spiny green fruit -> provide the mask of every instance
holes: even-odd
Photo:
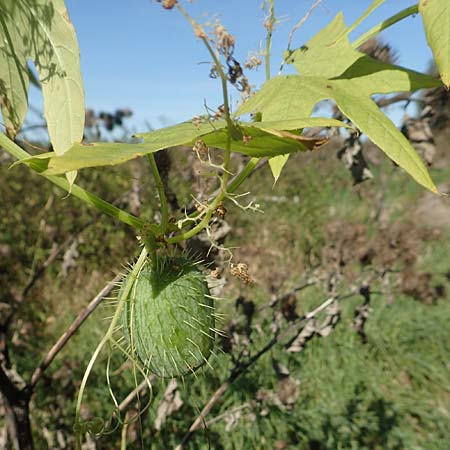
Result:
[[[203,275],[192,261],[185,257],[160,256],[153,264],[149,262],[145,264],[136,279],[125,303],[123,317],[124,333],[130,345],[131,350],[150,371],[161,377],[176,377],[192,373],[206,362],[212,352],[214,344],[214,303]]]

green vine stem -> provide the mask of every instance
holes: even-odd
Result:
[[[77,429],[77,448],[81,448],[81,444],[82,434],[80,424],[81,426],[81,417],[80,417],[82,401],[87,382],[96,360],[104,347],[112,338],[121,317],[122,310],[128,298],[136,278],[147,260],[148,252],[147,248],[144,246],[138,259],[134,265],[132,270],[123,286],[119,297],[117,306],[109,326],[108,329],[92,355],[85,372],[82,380],[78,394],[76,406],[76,415],[75,422]]]
[[[418,5],[416,4],[401,11],[380,23],[375,26],[362,35],[356,40],[352,44],[352,48],[357,48],[365,42],[379,34],[382,31],[386,29],[409,16],[413,15],[418,13]]]
[[[249,160],[244,168],[228,185],[226,189],[227,193],[231,193],[235,192],[246,179],[253,171],[257,165],[261,158],[254,157]]]
[[[227,196],[229,194],[233,193],[242,184],[255,168],[260,160],[261,159],[255,157],[250,159],[244,168],[228,185],[226,189],[221,191],[209,206],[208,209],[203,218],[199,223],[189,230],[185,232],[169,238],[165,240],[168,244],[172,244],[184,241],[194,236],[207,227],[212,216],[219,205]]]
[[[39,165],[30,162],[30,167],[39,175],[45,178],[57,186],[71,194],[86,203],[92,206],[106,214],[117,219],[130,226],[137,229],[142,229],[146,225],[144,221],[118,208],[110,203],[91,193],[85,190],[76,184],[70,185],[66,178],[59,176],[46,175],[39,172]],[[0,146],[4,148],[7,152],[19,160],[32,157],[29,153],[24,150],[2,133],[0,133]],[[153,225],[148,225],[153,232],[158,232],[159,229]]]
[[[150,164],[151,170],[155,179],[157,189],[160,201],[161,209],[161,217],[160,234],[163,235],[167,232],[169,216],[168,209],[167,201],[162,180],[159,173],[159,172],[154,155],[153,153],[148,154],[148,159]]]
[[[253,157],[248,161],[246,165],[243,170],[233,178],[229,183],[226,189],[226,193],[230,194],[234,193],[247,178],[253,171],[257,165],[261,160],[261,158]],[[199,216],[200,213],[197,211],[195,211],[187,216],[190,219],[194,219]],[[173,239],[169,237],[169,239],[165,241],[171,243]],[[180,228],[184,228],[188,225],[187,223]],[[211,198],[215,198],[212,195]]]

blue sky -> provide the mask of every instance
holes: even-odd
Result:
[[[175,10],[167,11],[153,0],[94,0],[90,1],[66,0],[66,5],[77,33],[80,48],[82,72],[86,96],[86,106],[97,110],[113,111],[121,106],[133,109],[134,115],[128,123],[134,131],[146,131],[149,124],[155,128],[189,119],[203,111],[204,100],[211,108],[222,104],[219,81],[208,78],[209,68],[209,57],[201,42],[195,38],[189,23]],[[261,0],[195,0],[191,3],[182,0],[183,6],[201,23],[218,18],[237,39],[235,56],[243,63],[250,51],[258,51],[265,37]],[[432,56],[423,34],[421,17],[409,17],[381,35],[399,52],[398,64],[417,70],[425,70]],[[351,24],[372,2],[371,0],[324,0],[294,37],[293,47],[299,47],[342,10],[347,24]],[[286,49],[289,32],[310,7],[312,0],[276,0],[276,15],[282,21],[275,30],[272,49],[273,74],[278,72],[282,51]],[[387,0],[385,4],[363,22],[353,34],[353,39],[382,20],[414,3],[410,0]],[[257,72],[248,73],[251,83],[260,86],[265,76],[261,67]],[[41,104],[37,93],[33,92],[31,98],[32,105]],[[233,91],[233,98],[236,102],[240,95]]]

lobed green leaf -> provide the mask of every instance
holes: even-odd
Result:
[[[371,98],[372,95],[414,91],[418,89],[434,87],[442,85],[440,81],[427,75],[376,60],[354,49],[348,39],[348,34],[354,27],[348,28],[344,22],[342,14],[338,14],[332,22],[318,33],[305,45],[285,57],[287,61],[295,66],[300,76],[278,77],[267,82],[259,92],[239,108],[235,115],[240,115],[256,111],[261,113],[264,120],[292,119],[309,116],[318,102],[327,99],[332,99],[346,116],[393,160],[421,184],[436,193],[436,189],[424,165],[410,144],[394,125],[378,108]],[[286,158],[280,158],[270,163],[275,179],[279,176],[282,168],[286,162]],[[372,10],[384,2],[380,0],[374,2],[366,13],[356,23],[360,22]]]

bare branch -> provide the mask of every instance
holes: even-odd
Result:
[[[94,311],[104,298],[106,296],[112,291],[118,281],[123,277],[119,274],[101,290],[87,306],[81,312],[65,332],[61,336],[44,358],[40,365],[35,370],[29,383],[29,388],[33,389],[36,384],[42,376],[43,373],[51,363],[56,356],[88,317]]]
[[[119,405],[118,408],[120,412],[125,411],[137,396],[145,392],[151,385],[153,381],[157,379],[157,375],[152,375],[145,379],[132,391],[128,395]]]
[[[214,393],[208,401],[200,413],[192,424],[180,443],[174,450],[182,450],[190,439],[194,433],[200,426],[204,421],[204,419],[210,411],[215,404],[220,398],[227,390],[230,386],[233,381],[231,377],[221,385]]]
[[[253,406],[249,403],[245,403],[243,404],[238,406],[234,408],[230,409],[219,415],[210,419],[206,422],[206,426],[208,427],[213,424],[244,409],[250,408]]]

